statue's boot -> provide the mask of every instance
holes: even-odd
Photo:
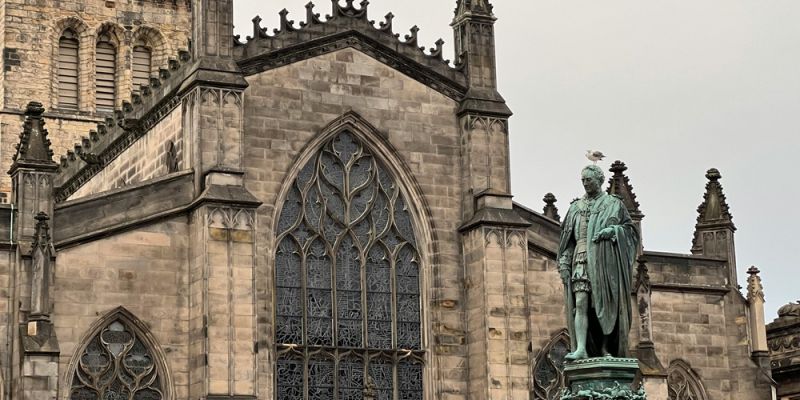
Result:
[[[588,357],[587,351],[583,349],[579,349],[575,351],[570,353],[565,356],[565,360],[569,361],[573,361],[583,359],[587,359]]]

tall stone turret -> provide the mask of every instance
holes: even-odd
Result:
[[[244,94],[247,83],[233,58],[233,0],[198,0],[193,3],[193,68],[180,90],[190,152],[191,167],[195,172],[195,189],[200,195],[190,217],[191,252],[190,275],[191,286],[190,329],[190,398],[222,400],[253,400],[257,397],[255,349],[256,336],[253,280],[255,264],[254,252],[255,210],[260,203],[244,188],[243,154]]]

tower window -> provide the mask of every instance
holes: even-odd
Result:
[[[132,76],[133,90],[140,90],[141,86],[149,86],[149,80],[152,68],[152,52],[150,48],[140,41],[133,47]]]
[[[79,98],[78,82],[79,76],[79,43],[76,33],[69,29],[64,31],[59,40],[57,81],[58,79],[58,106],[64,109],[77,110]]]
[[[102,34],[98,39],[96,50],[96,106],[98,111],[113,111],[115,107],[116,91],[116,48],[107,34]]]

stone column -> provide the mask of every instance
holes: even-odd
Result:
[[[755,266],[751,266],[747,271],[749,276],[747,280],[747,300],[749,304],[749,311],[748,315],[749,321],[752,358],[765,372],[770,373],[770,356],[767,339],[764,311],[764,305],[765,299],[761,279],[759,275],[760,271]]]
[[[53,178],[59,166],[51,159],[53,155],[42,116],[44,109],[40,103],[32,102],[27,105],[24,126],[11,169],[13,204],[16,208],[14,238],[17,242],[15,283],[12,298],[12,304],[19,304],[19,308],[14,308],[12,318],[19,323],[18,331],[10,333],[12,344],[10,350],[19,356],[11,357],[20,364],[12,365],[12,398],[55,398],[57,394],[59,345],[50,315],[52,307],[51,292],[55,258],[48,221],[54,207],[53,188]]]
[[[527,248],[527,223],[512,210],[511,196],[485,193],[478,195],[476,216],[461,227],[466,283],[467,335],[466,339],[469,359],[469,373],[468,398],[479,399],[509,399],[528,398],[531,384],[528,348],[530,337],[526,294]]]

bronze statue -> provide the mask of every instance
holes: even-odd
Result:
[[[589,165],[582,170],[582,181],[586,194],[581,198],[573,201],[563,222],[557,259],[561,276],[565,289],[568,328],[574,351],[565,356],[568,361],[602,356],[627,357],[628,337],[631,321],[631,301],[630,297],[632,268],[638,248],[639,234],[625,206],[619,197],[605,193],[601,188],[605,179],[602,171],[597,165]]]

